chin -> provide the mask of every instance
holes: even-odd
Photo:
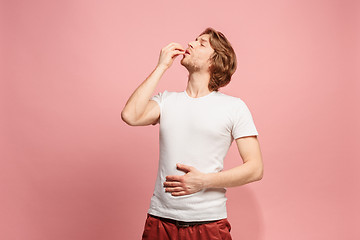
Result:
[[[194,64],[190,62],[190,63],[183,59],[180,61],[181,65],[183,65],[189,72],[193,72],[197,70],[198,68]]]
[[[185,67],[187,67],[189,65],[185,62],[184,62],[183,58],[180,62],[180,64],[184,66]]]

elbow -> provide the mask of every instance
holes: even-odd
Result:
[[[129,116],[126,112],[122,111],[121,114],[121,118],[124,122],[130,126],[133,126],[133,124],[130,117]]]
[[[253,176],[252,176],[254,180],[254,181],[258,181],[262,179],[263,177],[263,164],[256,164],[258,165],[254,166],[253,171]]]
[[[264,170],[263,171],[263,166],[262,166],[258,168],[256,172],[256,177],[257,181],[261,180],[263,178],[263,174]]]
[[[258,181],[262,179],[263,177],[263,172],[262,172],[258,175],[257,179]]]

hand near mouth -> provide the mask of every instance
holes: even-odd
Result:
[[[172,64],[175,58],[179,55],[185,55],[185,49],[178,43],[174,43],[174,42],[169,44],[163,48],[162,49],[160,53],[158,64],[157,66],[160,66],[166,68],[164,69],[168,69]]]

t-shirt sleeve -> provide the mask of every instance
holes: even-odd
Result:
[[[258,133],[255,125],[250,111],[245,103],[241,100],[237,102],[235,110],[233,112],[233,122],[232,135],[234,139],[240,138],[241,137],[258,135]]]
[[[160,110],[160,114],[161,116],[163,105],[163,104],[165,97],[167,91],[166,90],[163,92],[157,92],[159,93],[155,95],[150,98],[150,100],[154,100],[155,101],[159,104]],[[154,123],[153,125],[155,125]]]

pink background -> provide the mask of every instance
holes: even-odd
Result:
[[[156,66],[161,48],[171,42],[180,42],[184,47],[209,25],[224,33],[232,43],[238,58],[238,68],[230,84],[219,91],[244,99],[251,111],[258,130],[265,166],[264,177],[261,181],[228,190],[228,218],[232,226],[233,240],[320,240],[359,239],[359,191],[359,133],[359,47],[359,5],[356,0],[290,1],[159,1],[30,1],[2,0],[1,4],[0,93],[0,239],[17,240],[91,240],[140,239],[155,181],[158,157],[158,126],[130,127],[121,120],[120,113],[131,94]],[[187,72],[179,63],[179,57],[163,77],[154,94],[163,91],[182,91],[186,88]],[[234,142],[225,160],[226,169],[242,163]]]

